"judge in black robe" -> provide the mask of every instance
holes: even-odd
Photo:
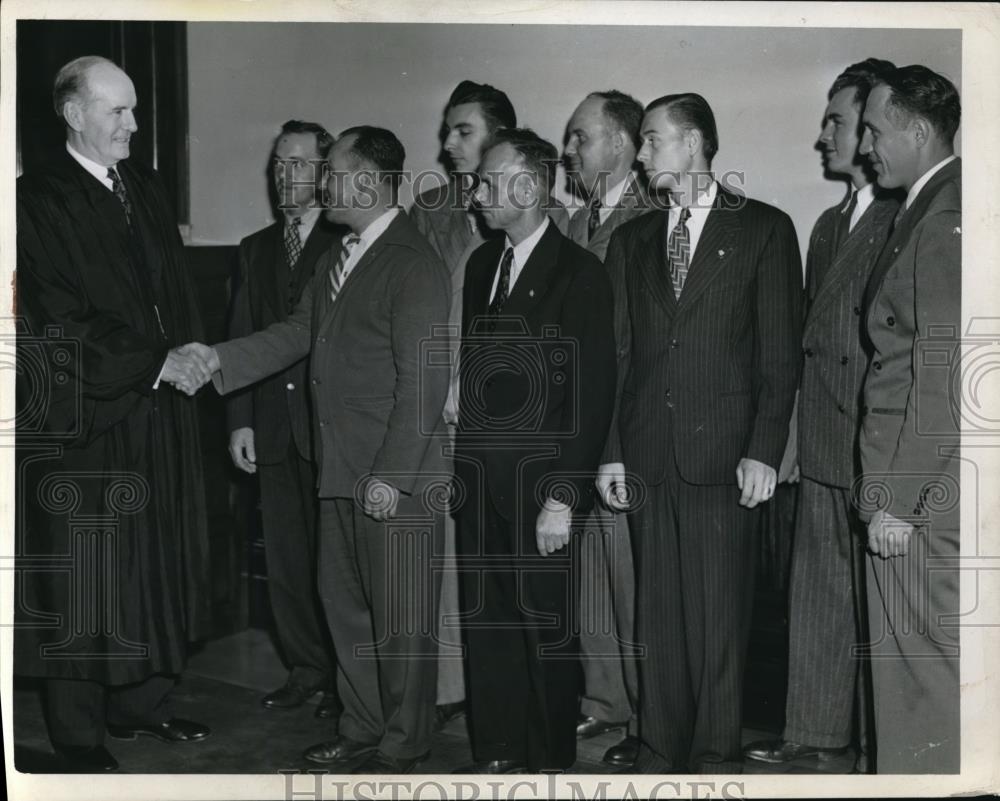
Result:
[[[56,750],[70,755],[101,747],[106,726],[125,734],[152,733],[164,740],[201,739],[208,729],[172,718],[166,698],[175,676],[183,670],[186,642],[207,634],[207,532],[196,402],[159,379],[170,348],[201,337],[201,325],[185,269],[183,249],[168,200],[155,172],[121,160],[115,165],[131,208],[70,154],[67,146],[42,170],[17,181],[17,303],[20,320],[17,386],[18,397],[15,673],[45,678],[47,719]]]

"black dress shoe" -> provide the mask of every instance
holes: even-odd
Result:
[[[165,742],[190,742],[204,740],[210,733],[210,729],[203,724],[179,718],[173,718],[162,723],[139,726],[119,726],[108,724],[107,729],[108,735],[116,739],[132,740],[141,735],[154,737]]]
[[[587,739],[612,731],[619,730],[626,727],[627,722],[614,723],[605,721],[589,716],[584,716],[580,715],[578,719],[576,730],[576,736],[581,739]]]
[[[314,713],[316,718],[323,719],[334,719],[339,717],[343,710],[343,706],[336,692],[331,690],[324,690],[320,701]]]
[[[439,733],[452,720],[464,714],[466,707],[464,700],[453,703],[437,705],[435,712],[434,731]]]
[[[60,767],[63,772],[70,773],[95,773],[116,771],[119,767],[118,761],[107,750],[102,744],[95,746],[55,746],[56,753],[60,758]]]
[[[321,742],[306,749],[303,753],[303,758],[318,764],[327,764],[337,762],[347,762],[368,755],[377,750],[377,745],[358,742],[345,737],[341,736],[333,740]]]
[[[264,696],[261,700],[263,706],[274,709],[287,709],[300,707],[320,690],[316,687],[309,687],[289,681],[282,687]]]
[[[451,774],[489,774],[493,775],[504,774],[520,774],[528,772],[525,763],[512,760],[484,760],[453,770]]]
[[[822,760],[829,760],[845,752],[846,748],[823,748],[782,740],[764,740],[751,743],[744,748],[744,756],[749,759],[772,764],[782,764],[806,757],[817,757]]]
[[[625,767],[631,767],[634,765],[638,755],[640,744],[639,738],[632,735],[627,735],[622,741],[608,749],[603,756],[603,762],[610,765]]]
[[[429,751],[419,756],[406,758],[391,757],[379,751],[376,751],[370,755],[359,765],[351,770],[351,774],[408,774],[418,765],[428,759],[430,755]]]

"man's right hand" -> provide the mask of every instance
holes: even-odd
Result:
[[[229,451],[234,464],[238,469],[249,474],[256,473],[256,460],[254,440],[254,430],[249,427],[243,427],[233,431],[230,436]]]
[[[190,396],[194,395],[203,385],[211,380],[212,373],[219,369],[219,360],[213,348],[197,343],[190,343],[187,345],[172,349],[168,354],[161,371],[159,380],[165,381]]]
[[[595,482],[599,497],[604,505],[613,511],[622,512],[627,511],[629,506],[628,491],[625,481],[625,467],[623,463],[602,464],[599,468]]]

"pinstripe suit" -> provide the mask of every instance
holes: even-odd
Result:
[[[860,641],[856,615],[864,611],[863,596],[863,536],[851,506],[850,489],[857,473],[854,445],[859,424],[861,387],[868,361],[861,342],[861,312],[864,290],[898,208],[898,198],[884,192],[876,197],[849,233],[842,229],[850,224],[845,203],[825,210],[818,220],[811,235],[806,270],[807,314],[803,335],[804,362],[798,409],[798,458],[802,476],[792,557],[789,609],[790,621],[789,679],[784,740],[825,748],[836,748],[849,745],[858,662],[849,650]],[[841,235],[847,236],[838,250],[837,244]]]
[[[602,509],[594,509],[580,545],[581,607],[580,640],[584,678],[584,695],[581,701],[581,713],[604,721],[619,722],[634,720],[638,702],[638,681],[637,658],[641,655],[634,638],[634,569],[632,549],[626,514],[612,514]],[[589,211],[585,208],[576,212],[569,222],[569,237],[604,261],[613,232],[623,224],[649,211],[652,207],[645,189],[633,173],[618,203],[594,232],[593,237],[588,236]]]
[[[738,772],[742,769],[741,742],[742,679],[752,604],[757,511],[740,507],[734,472],[741,458],[752,458],[777,469],[785,446],[799,373],[802,306],[801,263],[793,225],[786,214],[765,204],[720,190],[690,261],[690,270],[679,301],[673,295],[665,254],[669,214],[656,211],[625,224],[612,237],[606,265],[615,287],[616,328],[619,350],[619,401],[605,462],[621,462],[649,492],[632,517],[637,574],[636,628],[638,641],[648,650],[640,667],[640,771]]]

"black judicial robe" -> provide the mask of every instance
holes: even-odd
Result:
[[[111,685],[138,682],[155,673],[180,673],[187,641],[205,637],[208,625],[208,539],[196,402],[165,383],[152,390],[169,348],[201,338],[202,330],[171,208],[155,172],[124,161],[117,166],[134,208],[131,230],[118,198],[63,151],[46,169],[17,181],[17,255],[16,300],[19,316],[17,395],[18,404],[16,544],[15,673],[45,677],[87,679]]]

